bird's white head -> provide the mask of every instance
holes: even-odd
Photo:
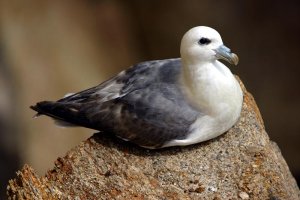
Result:
[[[185,62],[189,62],[191,64],[203,63],[208,62],[212,62],[218,59],[223,59],[232,64],[237,65],[238,63],[238,59],[237,55],[231,52],[231,50],[224,45],[220,35],[217,31],[209,27],[203,26],[199,26],[193,28],[186,32],[182,39],[180,49],[181,57]]]

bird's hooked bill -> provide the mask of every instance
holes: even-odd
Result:
[[[222,59],[230,63],[231,64],[237,65],[239,61],[239,59],[237,55],[233,53],[232,53],[230,49],[224,45],[222,45],[220,46],[214,50],[216,52],[216,56],[218,59]]]

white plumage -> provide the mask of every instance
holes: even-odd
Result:
[[[229,48],[224,48],[221,37],[218,32],[211,28],[203,26],[190,29],[183,37],[181,44],[181,57],[183,65],[183,71],[181,75],[181,82],[188,100],[193,103],[194,106],[203,113],[204,116],[200,115],[190,128],[190,134],[186,139],[180,140],[173,140],[165,144],[164,146],[188,145],[208,140],[216,137],[225,132],[235,124],[239,117],[242,107],[243,95],[239,84],[229,69],[222,63],[217,60],[220,56],[218,50],[220,47],[224,49],[228,55],[225,59],[231,59],[233,64],[237,64],[238,60],[237,56],[230,52]],[[206,45],[196,45],[200,38],[208,38],[211,42]]]

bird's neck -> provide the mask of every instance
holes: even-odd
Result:
[[[183,65],[181,79],[183,90],[187,95],[191,103],[199,109],[212,115],[217,114],[222,109],[220,106],[226,99],[223,98],[228,94],[231,95],[233,85],[235,88],[235,81],[233,76],[229,69],[225,65],[218,61],[208,62],[188,63],[184,59],[182,63]]]

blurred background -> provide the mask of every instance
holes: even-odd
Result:
[[[67,151],[90,136],[96,131],[80,128],[63,129],[55,126],[49,118],[43,117],[33,119],[34,112],[28,107],[40,100],[56,100],[70,92],[76,92],[98,84],[111,76],[135,63],[146,60],[179,57],[179,48],[182,35],[192,27],[200,25],[212,26],[221,33],[224,43],[240,56],[240,65],[231,68],[234,73],[239,75],[248,90],[253,94],[262,114],[270,138],[278,144],[294,176],[299,180],[300,172],[300,124],[299,120],[300,106],[300,71],[299,67],[300,39],[300,1],[258,0],[247,1],[231,0],[226,1],[210,0],[192,0],[188,1],[172,0],[159,1],[117,0],[43,0],[0,0],[0,172],[0,188],[2,197],[9,179],[16,176],[15,172],[27,163],[33,167],[40,176],[53,167],[53,162],[59,156],[64,156]]]

